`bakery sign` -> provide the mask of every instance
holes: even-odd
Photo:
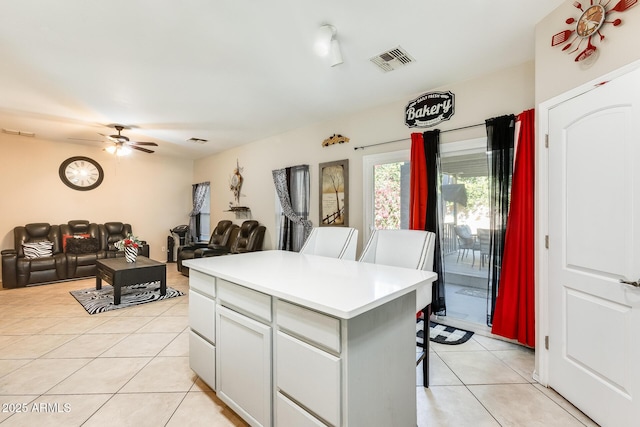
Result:
[[[430,127],[442,122],[450,119],[454,115],[455,97],[451,91],[446,92],[432,92],[424,94],[413,100],[408,103],[405,109],[405,124],[409,127]]]

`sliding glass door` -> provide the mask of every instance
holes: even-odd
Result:
[[[486,137],[472,140],[442,144],[441,149],[442,189],[442,204],[444,211],[444,228],[442,247],[444,252],[445,286],[447,306],[447,317],[483,325],[486,324],[489,304],[487,298],[490,293],[488,289],[488,249],[484,235],[489,228],[488,173],[486,151]],[[363,162],[365,198],[364,202],[365,212],[364,219],[363,242],[367,241],[373,229],[408,229],[409,201],[410,153],[408,149],[396,152],[364,156]],[[464,230],[468,230],[468,235],[458,236]]]
[[[486,138],[441,145],[442,190],[441,194],[444,211],[444,264],[446,283],[447,316],[462,321],[485,325],[488,317],[488,300],[489,244],[488,240],[490,224],[489,214],[488,181],[488,171],[486,151]]]

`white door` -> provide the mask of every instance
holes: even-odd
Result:
[[[620,283],[620,279],[640,281],[640,71],[634,71],[549,110],[549,385],[602,426],[631,426],[640,423],[640,288]]]

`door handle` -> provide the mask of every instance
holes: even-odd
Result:
[[[620,283],[627,284],[633,286],[637,288],[640,287],[640,278],[639,281],[629,281],[621,279],[620,278]]]

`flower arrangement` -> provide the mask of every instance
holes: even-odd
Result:
[[[128,234],[126,238],[118,241],[114,243],[114,246],[119,250],[123,250],[127,247],[131,247],[137,249],[142,246],[142,242],[138,237],[131,234]]]

